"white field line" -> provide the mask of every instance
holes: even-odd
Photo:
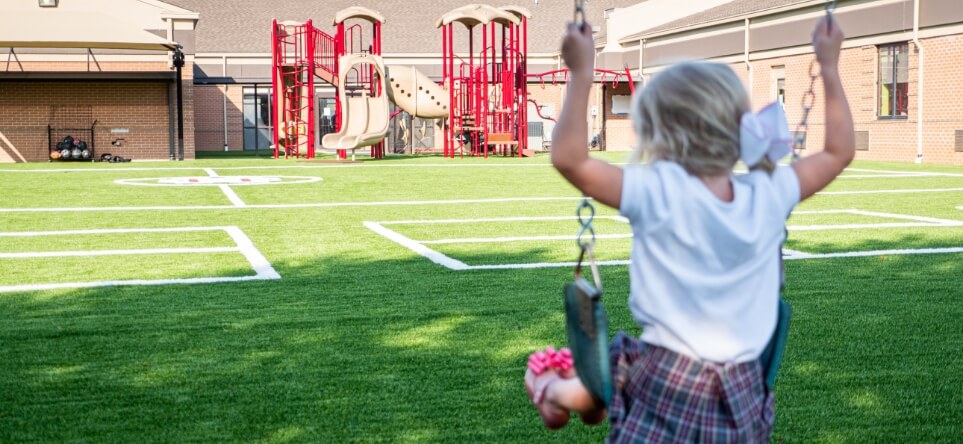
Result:
[[[226,196],[231,203],[236,207],[245,207],[246,205],[232,189],[227,185],[219,185],[219,187]],[[204,170],[209,176],[214,177],[218,177],[218,175],[213,169],[209,168],[205,168]]]
[[[373,163],[351,164],[296,165],[216,167],[220,170],[273,170],[296,169],[327,169],[350,168],[447,168],[451,167],[466,168],[543,168],[552,167],[551,163],[460,163],[456,161],[451,163],[439,163],[383,164]],[[167,168],[127,167],[125,168],[74,168],[52,169],[0,169],[0,172],[21,173],[51,173],[74,172],[135,172],[158,171],[197,171],[207,169],[203,167],[171,167]],[[877,174],[881,176],[906,177],[935,176],[956,177],[963,177],[962,173],[928,172],[888,170],[857,168],[847,168],[845,172],[860,172]],[[624,166],[626,162],[612,162],[613,165]],[[746,172],[743,170],[735,170],[736,173]]]
[[[517,217],[486,218],[468,219],[450,219],[416,220],[382,221],[377,223],[384,225],[415,224],[447,224],[470,223],[505,222],[520,222],[553,221],[578,220],[577,216],[540,216],[528,217],[521,216]],[[619,216],[602,216],[596,215],[594,219],[602,219],[613,220],[623,222],[629,222],[626,218]]]
[[[940,175],[937,173],[909,173],[907,174],[865,174],[843,175],[838,176],[837,179],[883,179],[896,178],[921,177],[935,177]]]
[[[844,210],[824,210],[798,211],[793,214],[850,214],[892,219],[910,220],[915,222],[889,223],[862,224],[818,225],[802,226],[788,225],[787,229],[791,231],[814,231],[850,229],[893,228],[916,227],[944,227],[963,226],[963,221],[900,214],[880,212],[866,211],[854,209],[848,209]]]
[[[870,216],[874,217],[889,218],[913,220],[923,222],[928,222],[941,225],[952,226],[963,225],[963,221],[952,220],[919,216],[880,212],[858,210],[854,209],[850,210],[853,214]]]
[[[546,216],[544,217],[517,217],[470,219],[413,220],[371,222],[363,222],[364,226],[385,237],[440,265],[453,270],[482,270],[527,269],[566,267],[573,267],[575,262],[555,262],[507,264],[470,265],[425,246],[432,244],[482,243],[558,240],[573,240],[576,236],[533,236],[416,240],[389,229],[383,225],[422,224],[457,224],[487,222],[507,222],[577,220],[576,216]],[[910,227],[946,227],[963,226],[963,221],[890,213],[867,211],[852,209],[838,209],[834,210],[800,210],[793,214],[850,214],[915,221],[904,223],[795,226],[788,226],[788,230],[803,231],[875,228]],[[963,248],[951,248],[907,249],[859,251],[817,254],[787,249],[783,251],[784,259],[789,260],[898,255],[963,253]],[[598,265],[628,265],[630,260],[599,261]],[[599,238],[632,238],[631,234],[598,235]],[[595,217],[628,222],[625,218],[618,216],[597,216]]]
[[[963,253],[963,247],[952,247],[950,248],[935,248],[913,249],[899,249],[881,250],[859,251],[844,252],[817,254],[799,252],[795,255],[784,258],[787,260],[842,258],[880,256],[912,255],[929,254],[940,254]]]
[[[85,282],[26,284],[0,286],[0,292],[18,292],[63,289],[86,288],[117,286],[144,286],[221,283],[281,279],[281,277],[240,228],[233,226],[224,227],[189,227],[158,229],[109,229],[0,233],[2,237],[15,237],[50,236],[69,234],[100,234],[162,232],[225,231],[235,243],[234,247],[129,250],[113,250],[118,254],[166,254],[183,252],[188,253],[240,252],[250,264],[255,272],[255,276],[225,277],[210,277],[146,280],[120,280]],[[93,250],[81,252],[59,252],[61,257],[65,253],[71,256],[90,256],[105,255],[104,251]],[[51,252],[41,252],[37,253],[5,253],[9,255],[20,255],[13,258],[34,257],[50,257]]]
[[[257,276],[259,276],[263,279],[281,279],[281,277],[267,260],[254,245],[252,241],[247,237],[239,227],[231,226],[226,229],[229,236],[234,240],[240,251],[245,257],[255,271]]]
[[[164,233],[218,231],[226,231],[231,227],[223,226],[211,226],[209,227],[186,227],[164,228],[139,228],[117,229],[101,229],[79,230],[48,231],[20,232],[0,232],[0,237],[28,237],[45,236],[68,235],[95,234],[141,233]]]
[[[801,252],[802,251],[792,250],[787,248],[783,248],[782,251],[783,257],[784,259],[788,259],[797,258],[801,256],[807,255],[807,253]]]
[[[494,270],[517,269],[532,269],[547,268],[574,267],[578,264],[575,262],[544,262],[542,263],[505,264],[471,265],[465,270]],[[631,260],[610,260],[608,261],[597,261],[596,264],[600,266],[623,266],[631,264]]]
[[[487,164],[442,163],[424,164],[356,164],[334,165],[295,165],[261,166],[217,167],[218,170],[273,170],[296,169],[327,169],[350,168],[438,168],[442,167],[495,168],[509,167],[514,168],[552,167],[551,163],[536,164],[491,163]],[[74,172],[137,172],[160,171],[198,171],[207,169],[203,167],[181,167],[159,168],[134,167],[132,168],[75,168],[53,169],[0,169],[0,172],[21,173],[51,173]],[[614,165],[624,165],[624,163],[614,163]]]
[[[847,168],[846,171],[862,172],[869,173],[883,173],[881,174],[907,175],[922,174],[934,176],[955,177],[963,177],[963,174],[955,173],[933,172],[900,171],[894,170],[881,170],[877,169],[855,168]]]
[[[272,279],[254,275],[256,276],[228,277],[194,278],[148,280],[122,280],[66,283],[34,284],[30,284],[6,286],[0,286],[0,293],[9,292],[21,292],[63,289],[88,288],[119,286],[148,286],[171,285],[204,284],[239,282],[264,280]]]
[[[893,190],[874,190],[852,191],[824,191],[816,193],[818,195],[848,195],[871,194],[896,194],[919,193],[930,193],[953,192],[958,192],[963,191],[963,188],[935,188],[933,189],[915,189]]]
[[[793,254],[784,256],[784,260],[799,260],[845,258],[884,256],[917,255],[928,254],[950,254],[963,253],[963,247],[948,248],[910,249],[884,250],[860,251],[820,254],[813,254],[797,252]],[[576,262],[545,262],[543,263],[505,264],[481,265],[472,265],[462,270],[493,270],[516,269],[530,269],[545,268],[574,267]],[[610,260],[608,261],[597,261],[598,266],[623,266],[631,264],[631,260]]]
[[[527,202],[568,201],[582,200],[582,197],[521,197],[517,198],[503,198],[436,200],[399,201],[353,202],[336,202],[293,204],[261,204],[247,205],[242,209],[271,209],[304,208],[357,207],[390,206],[478,204],[514,202]],[[230,205],[212,205],[210,206],[138,206],[116,207],[70,207],[48,208],[0,208],[0,213],[72,212],[129,211],[185,211],[238,209],[243,208]]]
[[[216,253],[239,252],[240,250],[235,247],[214,247],[210,248],[170,248],[148,249],[108,250],[66,251],[34,252],[4,253],[0,253],[0,259],[42,258],[59,257],[82,257],[105,256],[138,255],[179,254],[208,253]]]
[[[471,243],[506,243],[524,241],[546,241],[569,240],[573,241],[577,240],[577,236],[573,235],[557,235],[553,236],[538,236],[516,237],[475,238],[450,239],[432,240],[416,240],[415,242],[426,245],[433,244],[448,244]],[[621,239],[633,237],[630,232],[625,234],[605,234],[596,235],[596,239]]]
[[[363,225],[373,231],[407,248],[437,264],[441,265],[453,270],[464,270],[470,268],[467,264],[452,258],[437,251],[431,249],[401,234],[387,228],[378,223],[365,221]]]

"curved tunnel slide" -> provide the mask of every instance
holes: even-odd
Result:
[[[354,66],[361,64],[369,64],[374,66],[380,77],[380,89],[388,93],[377,97],[372,97],[365,94],[359,97],[347,97],[343,87],[338,92],[340,101],[343,105],[341,131],[323,136],[321,143],[323,150],[354,150],[379,143],[387,134],[389,115],[389,100],[406,112],[414,116],[424,118],[443,118],[448,116],[449,97],[447,91],[413,67],[395,66],[386,69],[382,57],[366,54],[353,54],[344,56],[340,60],[339,78],[343,79]]]
[[[389,85],[388,96],[399,108],[416,117],[425,118],[441,118],[448,117],[449,96],[446,90],[413,67],[403,66],[392,66],[387,68]]]

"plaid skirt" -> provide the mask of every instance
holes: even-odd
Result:
[[[700,361],[657,346],[649,345],[620,331],[609,346],[614,382],[613,400],[608,410],[611,427],[607,443],[753,443],[768,442],[774,421],[775,409],[775,397],[766,387],[761,364],[757,361],[725,365]]]

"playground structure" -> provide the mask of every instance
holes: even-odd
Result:
[[[451,106],[445,133],[444,156],[454,157],[455,153],[488,156],[490,147],[505,154],[531,154],[527,147],[527,25],[532,13],[516,5],[497,8],[485,5],[468,5],[453,10],[441,17],[436,26],[442,30],[443,50],[443,82],[448,90]],[[455,48],[456,24],[462,25],[467,33],[468,59],[458,54]],[[476,38],[480,38],[480,45],[476,46]]]
[[[529,156],[535,152],[528,147],[528,104],[533,102],[536,113],[543,117],[528,91],[529,81],[545,84],[547,78],[554,84],[567,81],[568,71],[564,69],[532,74],[527,72],[528,30],[529,10],[516,6],[495,7],[473,4],[457,8],[443,15],[435,25],[442,30],[442,79],[438,84],[411,66],[386,66],[382,57],[381,29],[386,20],[380,13],[361,7],[351,7],[336,13],[333,23],[337,29],[333,36],[320,30],[311,22],[274,21],[272,28],[274,103],[272,117],[275,156],[314,158],[317,150],[336,152],[339,159],[347,159],[347,152],[370,146],[371,157],[380,158],[384,156],[389,121],[403,111],[415,117],[445,119],[443,156],[453,158],[456,154],[488,157],[492,152],[507,156]],[[334,132],[319,138],[316,91],[319,80],[335,87],[335,112],[332,117]],[[614,86],[625,80],[634,91],[631,74],[627,68],[623,72],[595,69],[603,83],[610,79]],[[462,27],[468,44],[456,44],[456,29]],[[400,109],[391,113],[389,101]]]
[[[367,8],[351,7],[337,13],[334,20],[337,32],[332,36],[316,28],[311,20],[306,22],[274,21],[272,27],[272,48],[274,105],[272,116],[275,159],[283,151],[285,157],[299,157],[314,158],[318,149],[336,152],[341,160],[347,158],[347,152],[370,146],[372,157],[379,158],[384,156],[384,140],[390,119],[388,102],[390,98],[403,110],[420,117],[440,117],[439,107],[447,109],[448,103],[440,88],[417,70],[403,67],[395,68],[390,83],[381,53],[381,27],[386,19],[380,14]],[[316,87],[319,79],[335,88],[334,133],[327,134],[318,142]],[[430,103],[427,97],[410,95],[416,86],[427,96],[437,98]],[[370,29],[370,38],[365,38],[366,28]]]

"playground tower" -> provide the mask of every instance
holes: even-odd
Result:
[[[332,36],[316,28],[312,22],[274,21],[272,26],[274,107],[273,115],[275,158],[282,149],[285,156],[314,158],[316,153],[317,125],[315,88],[319,79],[335,87],[335,133],[325,136],[321,145],[337,151],[340,158],[346,158],[346,150],[372,145],[372,155],[377,158],[383,155],[383,139],[387,129],[387,115],[382,119],[364,119],[359,116],[372,111],[371,116],[375,117],[388,112],[384,66],[381,56],[381,26],[385,19],[377,12],[361,7],[351,7],[337,13],[334,20],[337,32]],[[365,21],[370,29],[370,39],[365,38]],[[345,117],[352,114],[356,116],[348,125]]]
[[[488,156],[491,150],[505,154],[527,155],[531,153],[527,148],[527,21],[532,13],[516,5],[497,8],[487,5],[473,4],[454,9],[440,18],[436,26],[442,30],[443,82],[449,95],[450,106],[445,131],[444,156],[454,158],[456,151],[463,155],[467,152],[474,156]],[[468,54],[456,50],[455,39],[456,28],[464,28],[467,33]]]

